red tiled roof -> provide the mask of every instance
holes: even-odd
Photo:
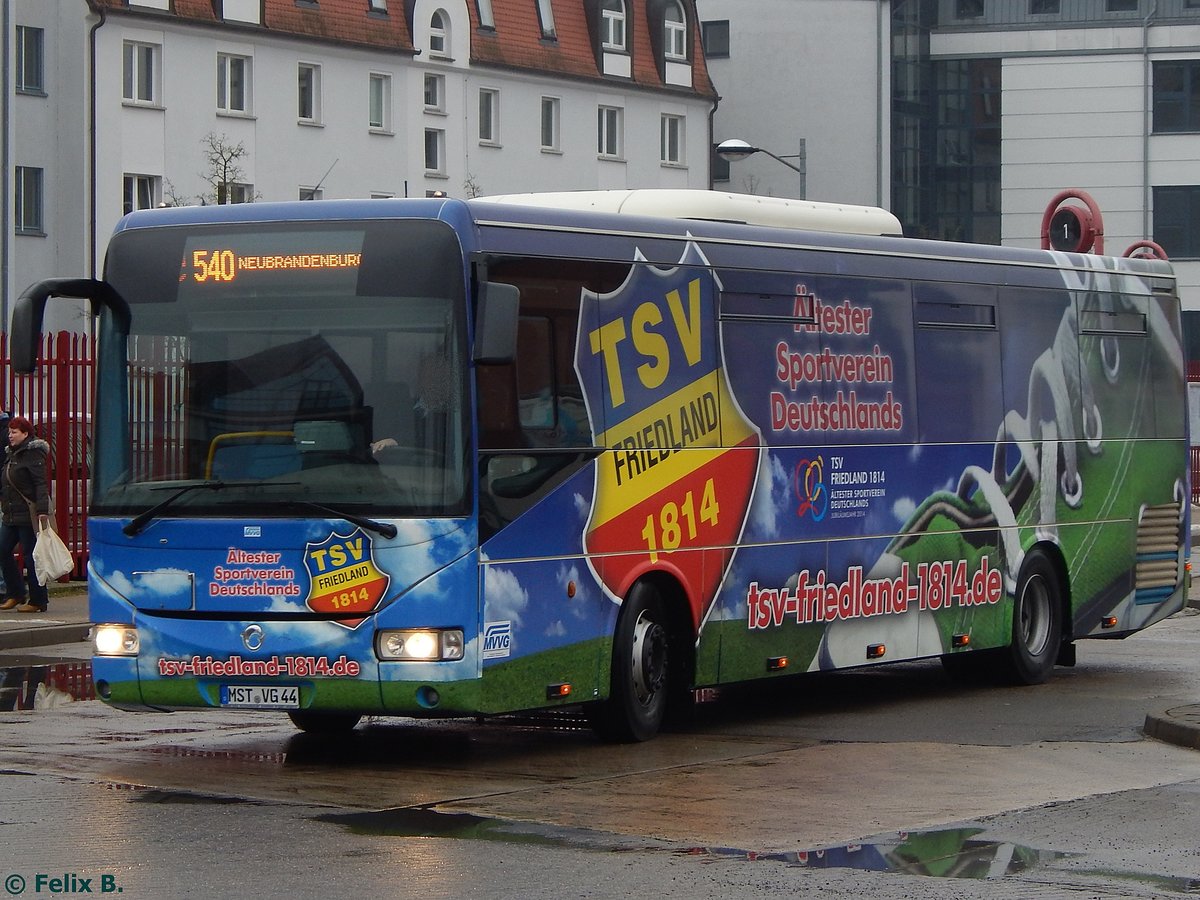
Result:
[[[555,40],[543,40],[536,0],[492,0],[495,32],[479,28],[475,3],[467,2],[474,28],[472,36],[472,62],[597,79],[603,78],[587,22],[588,8],[596,6],[581,0],[551,0],[555,23]],[[665,87],[655,57],[650,35],[652,17],[648,0],[627,0],[627,27],[632,55],[632,82],[640,86]],[[700,47],[698,17],[693,0],[684,0],[691,27],[690,54],[693,67],[693,90],[704,96],[716,96]]]
[[[320,0],[316,3],[298,3],[294,0],[263,0],[264,14],[262,30],[323,40],[412,52],[412,40],[401,0],[396,0],[390,5],[400,8],[386,15],[369,12],[366,0]],[[174,0],[171,13],[156,13],[183,19],[210,22],[221,22],[214,12],[215,0]],[[139,11],[136,6],[131,10],[127,0],[88,0],[93,4],[110,10]]]
[[[272,31],[308,36],[328,40],[412,51],[412,39],[402,4],[397,0],[389,6],[398,8],[385,15],[369,12],[366,0],[319,0],[319,4],[298,4],[293,0],[265,0],[265,26]]]
[[[466,0],[471,20],[471,62],[519,70],[686,92],[686,88],[664,84],[651,37],[652,19],[651,0],[627,0],[627,30],[632,58],[631,79],[605,77],[600,70],[593,29],[589,29],[587,15],[599,5],[585,0],[551,0],[555,23],[555,38],[543,39],[536,0],[492,0],[495,29],[480,28],[475,1]],[[369,13],[366,0],[318,0],[314,3],[291,0],[264,0],[264,31],[409,52],[414,48],[404,0],[392,0],[390,14]],[[694,0],[684,0],[691,26],[689,53],[693,67],[692,92],[707,97],[717,96],[700,49],[699,22]],[[172,13],[158,13],[191,20],[217,22],[214,0],[174,0]],[[128,10],[128,0],[89,0],[93,5],[112,10]]]

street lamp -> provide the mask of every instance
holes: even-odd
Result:
[[[806,173],[796,165],[789,162],[785,158],[775,154],[770,151],[760,147],[755,147],[740,139],[729,139],[720,143],[716,149],[717,155],[728,162],[740,161],[755,153],[763,153],[802,175]]]

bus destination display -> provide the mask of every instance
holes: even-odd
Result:
[[[263,274],[295,273],[300,274],[331,273],[355,275],[362,264],[362,232],[284,232],[274,233],[199,235],[189,238],[185,247],[179,279],[180,283],[210,286],[226,285]]]

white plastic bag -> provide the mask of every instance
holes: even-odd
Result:
[[[72,555],[63,541],[49,524],[40,524],[33,552],[34,562],[38,581],[43,586],[59,578],[73,570],[74,562]]]

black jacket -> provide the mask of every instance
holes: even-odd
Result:
[[[26,498],[35,503],[38,515],[49,514],[49,491],[46,464],[49,448],[47,442],[30,435],[20,445],[8,447],[4,465],[0,472],[0,507],[5,525],[37,525],[31,518]]]

